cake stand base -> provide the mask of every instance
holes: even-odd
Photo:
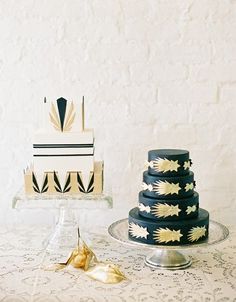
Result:
[[[145,260],[145,264],[150,267],[155,268],[162,269],[177,270],[186,268],[190,266],[192,262],[190,258],[181,253],[177,251],[165,250],[156,250],[146,256]]]
[[[134,241],[129,238],[128,231],[129,228],[128,223],[128,219],[127,218],[115,222],[108,227],[108,232],[112,238],[120,242],[120,243],[135,247],[136,248],[145,248],[153,251],[146,256],[145,263],[147,266],[158,269],[163,269],[174,270],[183,269],[191,266],[191,262],[190,258],[182,253],[182,252],[190,249],[207,247],[221,242],[227,238],[229,234],[228,229],[223,225],[217,222],[211,220],[209,224],[209,236],[206,241],[202,241],[198,243],[175,246],[161,245],[148,244]]]

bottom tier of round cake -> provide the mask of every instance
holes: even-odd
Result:
[[[137,207],[130,210],[129,215],[129,237],[131,240],[148,244],[163,245],[172,245],[193,244],[207,239],[208,235],[209,219],[209,214],[206,210],[199,208],[198,215],[196,218],[176,221],[162,221],[156,222],[147,218],[145,218],[139,215],[139,210]]]

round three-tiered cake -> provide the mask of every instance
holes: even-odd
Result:
[[[209,214],[206,210],[199,208],[199,197],[198,193],[194,191],[195,186],[194,173],[189,170],[192,163],[189,157],[189,152],[185,150],[169,149],[161,149],[157,150],[152,150],[148,152],[148,170],[143,173],[143,190],[139,194],[139,202],[138,207],[132,209],[129,213],[129,239],[149,244],[164,245],[171,245],[192,244],[204,240],[208,237]]]

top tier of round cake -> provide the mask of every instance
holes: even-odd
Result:
[[[191,161],[189,158],[189,153],[187,150],[173,149],[157,149],[155,150],[150,150],[148,153],[148,170],[149,174],[153,175],[166,176],[172,176],[185,175],[189,173],[189,170],[191,165]]]

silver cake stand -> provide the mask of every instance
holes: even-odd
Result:
[[[134,241],[130,240],[128,236],[128,219],[126,218],[115,222],[109,226],[108,231],[112,238],[124,244],[136,247],[145,248],[153,251],[147,255],[145,261],[146,265],[153,268],[174,270],[183,269],[191,266],[191,259],[187,256],[181,252],[190,249],[207,247],[219,243],[223,241],[228,237],[229,233],[228,229],[223,225],[217,222],[211,220],[209,224],[209,236],[206,241],[194,244],[174,246],[154,245],[147,244]]]

